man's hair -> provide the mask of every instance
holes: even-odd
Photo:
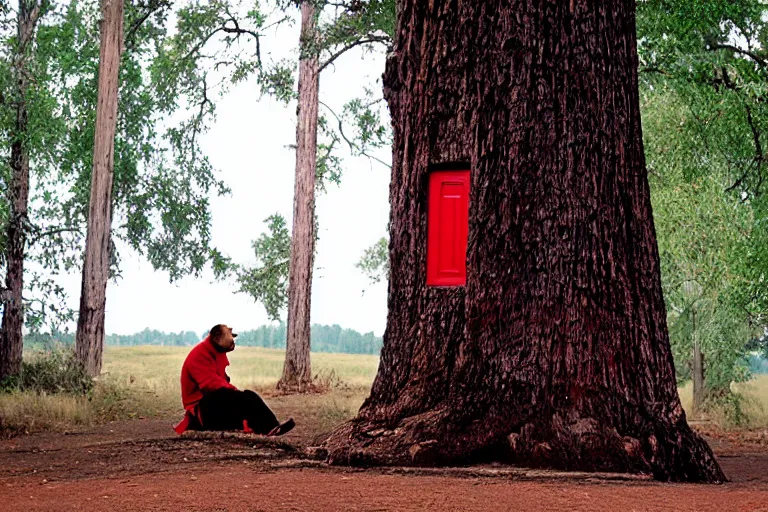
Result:
[[[216,341],[220,339],[224,334],[224,328],[223,324],[217,324],[211,329],[209,334],[212,341]]]

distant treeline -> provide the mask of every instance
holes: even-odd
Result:
[[[340,326],[313,325],[311,329],[312,352],[324,352],[379,355],[382,345],[382,338],[375,336],[373,332],[363,334],[351,329],[344,329]],[[167,333],[147,328],[140,332],[129,335],[107,335],[105,341],[108,346],[129,346],[148,345],[171,346],[192,346],[204,338],[207,332],[198,334],[191,331],[175,333]],[[237,332],[237,345],[248,346],[284,349],[286,342],[286,325],[282,323],[276,325],[262,326],[255,330]],[[43,334],[35,333],[26,335],[24,340],[25,346],[32,347],[43,346],[52,342],[74,343],[74,333],[57,332],[52,334]]]

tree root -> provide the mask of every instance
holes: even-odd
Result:
[[[494,461],[545,469],[615,473],[649,474],[661,481],[722,483],[727,480],[705,441],[682,420],[676,424],[641,425],[633,435],[622,434],[613,427],[592,418],[580,418],[572,414],[567,417],[556,414],[545,421],[530,422],[505,431],[492,421],[475,421],[461,425],[450,423],[451,413],[446,410],[436,410],[405,419],[393,426],[360,419],[353,420],[337,427],[321,446],[323,454],[331,465],[372,466],[406,466],[429,467]]]

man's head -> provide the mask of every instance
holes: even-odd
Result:
[[[229,352],[235,349],[235,338],[238,335],[233,333],[231,328],[224,324],[218,324],[210,330],[210,338],[212,343],[224,352]]]

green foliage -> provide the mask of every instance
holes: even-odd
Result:
[[[684,128],[696,134],[694,158],[688,171],[707,174],[710,168],[717,167],[728,182],[729,189],[755,197],[762,191],[765,174],[765,130],[768,125],[768,108],[762,99],[768,91],[765,43],[767,35],[766,6],[761,0],[726,1],[722,0],[651,0],[638,3],[638,43],[641,77],[645,87],[673,88],[688,111],[692,120]]]
[[[296,97],[294,71],[295,63],[285,60],[280,61],[271,63],[263,68],[261,73],[258,74],[256,79],[257,83],[261,88],[263,93],[273,97],[282,103],[287,104]]]
[[[105,344],[115,346],[153,345],[174,346],[189,346],[198,342],[203,338],[199,334],[189,331],[174,333],[167,333],[147,328],[142,331],[128,335],[109,334],[105,336]],[[33,332],[24,336],[24,346],[35,353],[47,351],[52,346],[74,346],[75,334],[71,332],[37,333]]]
[[[177,22],[176,34],[166,39],[158,51],[158,57],[152,65],[151,72],[158,87],[158,95],[164,108],[169,108],[175,105],[180,97],[188,98],[190,104],[198,106],[198,118],[202,119],[215,113],[215,97],[225,95],[233,85],[254,77],[262,93],[268,93],[284,101],[293,98],[293,69],[284,61],[264,61],[262,53],[262,38],[266,31],[292,22],[291,18],[281,13],[274,13],[274,6],[268,2],[246,11],[241,2],[225,0],[204,1],[194,0],[187,3],[176,11]],[[197,118],[192,117],[188,126],[193,134],[200,129]]]
[[[36,351],[22,362],[22,370],[18,380],[17,387],[18,391],[29,391],[52,394],[57,393],[86,394],[94,387],[94,381],[89,376],[87,372],[77,359],[72,346],[66,346],[57,344],[40,351]]]
[[[395,30],[395,0],[380,0],[354,1],[344,3],[319,1],[319,6],[325,10],[325,22],[319,26],[321,50],[327,53],[322,65],[329,65],[333,63],[337,54],[345,48],[352,45],[361,46],[370,51],[374,49],[377,43],[391,44]]]
[[[364,97],[354,99],[345,105],[342,118],[348,120],[349,124],[353,126],[354,133],[351,139],[357,143],[350,142],[350,146],[359,156],[366,156],[368,149],[385,147],[391,145],[391,134],[388,126],[382,125],[381,112],[376,107],[382,104],[384,98],[376,97],[372,89],[366,87]]]
[[[326,142],[318,142],[317,151],[316,174],[316,189],[320,192],[327,192],[327,184],[332,183],[338,185],[340,184],[343,170],[342,166],[343,162],[341,158],[334,152],[340,142],[339,136],[334,130],[330,128],[326,117],[320,116],[318,122],[318,132],[326,137]]]
[[[263,304],[270,318],[275,321],[280,319],[281,312],[285,309],[287,302],[288,272],[289,268],[291,239],[285,220],[280,214],[274,214],[267,219],[269,234],[263,233],[252,245],[257,262],[255,267],[248,268],[240,266],[236,266],[236,274],[239,287],[238,292],[252,296],[254,300]]]
[[[383,165],[388,168],[392,167],[371,154],[372,150],[391,146],[392,142],[391,130],[388,124],[382,117],[383,97],[376,94],[372,88],[366,86],[362,97],[351,99],[344,107],[339,115],[327,105],[320,103],[330,114],[335,122],[335,128],[323,117],[321,118],[320,133],[331,139],[334,143],[344,141],[353,156],[364,156]]]
[[[126,1],[126,47],[121,64],[113,198],[113,237],[145,256],[156,269],[167,271],[172,282],[187,274],[198,275],[209,262],[220,277],[229,261],[210,245],[210,193],[228,193],[199,147],[199,134],[204,132],[214,113],[204,91],[199,88],[201,71],[183,55],[174,52],[174,38],[167,35],[168,14],[173,2],[166,0]],[[30,275],[27,280],[32,292],[27,308],[27,326],[36,330],[46,324],[56,326],[73,318],[73,312],[66,308],[63,288],[57,285],[55,275],[79,270],[84,246],[92,163],[99,49],[98,2],[76,1],[54,6],[40,22],[29,67],[32,77],[28,103],[30,120],[28,132],[32,177],[29,236]],[[11,65],[13,31],[0,32],[0,70]],[[12,104],[0,102],[0,135],[7,137],[13,114]],[[7,144],[0,144],[0,171],[7,177]],[[114,243],[112,249],[112,276],[119,275],[120,256]],[[185,35],[194,29],[194,21],[182,16],[180,25]],[[0,203],[0,223],[7,221],[7,201]],[[9,85],[0,77],[0,98]],[[171,120],[181,119],[175,126]]]
[[[701,125],[685,96],[664,84],[642,90],[642,106],[646,155],[649,169],[654,215],[662,267],[662,281],[667,308],[670,336],[680,383],[690,379],[690,364],[694,338],[700,341],[705,358],[705,381],[710,397],[730,392],[731,382],[741,382],[749,377],[745,345],[761,329],[762,303],[759,296],[744,293],[757,285],[755,278],[764,270],[755,268],[751,255],[759,228],[752,201],[742,201],[737,194],[728,192],[728,169],[716,163],[701,135]],[[734,406],[737,402],[719,401]]]
[[[25,2],[26,9],[9,10],[0,9],[0,183],[2,187],[2,199],[0,203],[0,269],[5,270],[6,260],[7,229],[11,215],[9,183],[11,179],[10,156],[12,143],[21,143],[27,153],[39,146],[45,146],[31,163],[32,170],[36,164],[48,165],[56,159],[55,149],[48,147],[56,130],[47,123],[55,106],[55,101],[46,86],[49,76],[46,70],[44,59],[39,59],[36,37],[40,32],[40,19],[50,15],[52,11],[50,2]],[[29,43],[22,47],[17,28],[22,11],[41,14],[30,14],[35,21],[29,34]],[[27,301],[26,307],[32,318],[40,312],[35,303]],[[22,124],[16,122],[22,104],[27,112],[27,122]],[[34,226],[28,216],[21,219],[23,227],[34,232]],[[19,76],[25,76],[27,84],[23,92],[17,86]],[[36,280],[51,290],[50,280],[37,275]]]
[[[325,103],[320,103],[333,119],[333,124],[324,116],[320,117],[318,129],[321,141],[318,146],[317,168],[318,190],[325,192],[327,182],[340,184],[343,162],[334,152],[343,140],[353,156],[364,156],[389,166],[370,154],[371,150],[386,147],[391,144],[390,128],[382,118],[383,98],[370,87],[365,87],[361,97],[350,100],[338,114]],[[394,32],[395,10],[394,0],[371,0],[366,2],[355,2],[343,3],[319,2],[319,8],[325,9],[318,28],[318,44],[311,49],[319,53],[321,70],[335,65],[337,59],[353,48],[362,47],[365,53],[375,52],[379,47],[387,48],[391,45]],[[377,80],[377,90],[382,90]],[[306,46],[307,42],[302,42],[302,47]]]
[[[750,375],[747,355],[750,343],[764,329],[768,307],[765,280],[768,263],[765,198],[767,108],[764,98],[768,88],[768,69],[766,4],[760,0],[648,0],[637,4],[637,25],[645,142],[662,264],[662,276],[669,317],[670,334],[680,381],[688,379],[693,338],[700,340],[704,352],[708,407],[725,409],[734,423],[743,421],[743,405],[731,389],[731,383],[744,380]]]
[[[263,33],[292,22],[293,1],[266,2],[245,8],[241,2],[224,0],[187,2],[175,11],[176,27],[169,32],[168,16],[174,3],[168,0],[138,0],[126,2],[125,50],[121,64],[118,130],[115,145],[115,177],[113,193],[113,237],[140,253],[157,269],[167,271],[172,282],[188,274],[197,275],[210,263],[218,279],[239,268],[210,244],[210,193],[227,194],[227,187],[216,179],[213,167],[199,148],[199,139],[215,117],[216,97],[225,94],[232,85],[253,78],[262,92],[286,103],[294,99],[296,61],[262,61]],[[99,53],[98,2],[76,1],[52,6],[42,17],[30,55],[29,142],[33,180],[30,215],[29,258],[33,263],[27,281],[32,291],[27,308],[27,326],[35,330],[73,320],[74,312],[68,309],[63,288],[57,284],[55,275],[80,269],[90,188]],[[309,51],[319,51],[324,68],[350,48],[389,44],[394,28],[394,2],[371,1],[346,4],[321,2],[320,43]],[[323,191],[327,183],[339,183],[343,163],[336,152],[342,140],[360,140],[361,152],[384,139],[385,133],[373,103],[356,101],[341,116],[357,128],[350,139],[324,123],[318,154],[318,188]],[[0,12],[0,137],[9,142],[14,119],[12,67],[15,35],[14,13],[7,9]],[[249,275],[239,274],[249,288],[277,294],[267,300],[273,314],[283,300],[280,281],[271,272],[266,283],[256,286]],[[0,144],[0,183],[8,183],[7,144]],[[0,200],[0,250],[9,213],[8,202]],[[112,245],[112,274],[119,275],[120,255]]]
[[[369,279],[373,284],[378,283],[383,279],[388,281],[389,275],[389,263],[388,256],[389,252],[388,239],[383,237],[371,247],[365,250],[360,260],[356,265]]]
[[[719,423],[723,424],[730,427],[742,427],[749,426],[753,419],[750,410],[754,407],[755,401],[753,397],[749,397],[743,394],[734,392],[729,388],[721,388],[714,390],[709,390],[704,406],[707,410],[718,412],[722,417]]]
[[[185,331],[177,333],[167,333],[147,328],[138,333],[127,335],[118,335],[114,334],[105,336],[105,342],[107,345],[122,346],[145,345],[153,345],[158,344],[166,346],[187,346],[195,344],[203,338],[194,332],[190,331]],[[70,341],[74,342],[74,338]]]

